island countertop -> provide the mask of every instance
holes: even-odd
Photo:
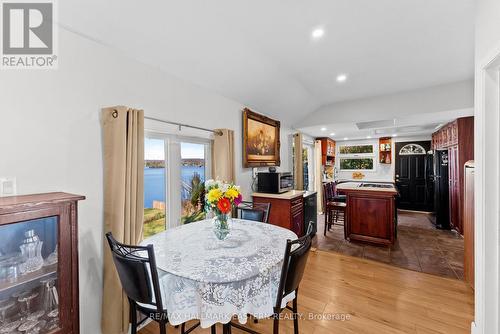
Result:
[[[299,197],[303,196],[306,192],[301,190],[293,190],[278,194],[270,193],[262,193],[256,192],[251,195],[254,197],[260,197],[278,199],[290,200]]]
[[[361,182],[347,182],[338,184],[335,188],[339,191],[373,191],[378,192],[393,193],[395,196],[398,192],[396,188],[393,183],[371,182],[365,182],[359,181]],[[369,186],[375,184],[383,184],[385,187]],[[365,186],[361,185],[365,184]]]

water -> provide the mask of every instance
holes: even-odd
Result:
[[[154,200],[158,201],[165,202],[165,168],[144,168],[144,208],[151,208]],[[198,173],[200,176],[202,181],[205,180],[205,171],[204,167],[190,166],[181,166],[181,178],[184,183],[190,185],[194,173]],[[189,195],[189,191],[182,189],[181,192],[182,199],[187,199]]]

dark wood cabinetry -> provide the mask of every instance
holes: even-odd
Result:
[[[0,198],[0,235],[2,255],[0,268],[13,270],[2,270],[0,280],[0,299],[8,302],[11,307],[4,311],[4,323],[14,324],[19,321],[19,326],[36,313],[39,321],[37,334],[79,334],[78,240],[77,215],[77,202],[85,198],[81,196],[61,193],[48,193],[35,195],[17,196]]]
[[[335,160],[335,153],[336,145],[335,141],[329,138],[318,138],[316,139],[321,141],[322,163],[325,166],[334,166]]]
[[[269,223],[289,229],[295,233],[300,237],[305,233],[304,228],[304,219],[303,196],[302,192],[301,192],[295,196],[287,196],[286,193],[282,195],[264,194],[259,194],[257,193],[253,195],[253,203],[271,203],[271,209],[269,217]]]
[[[386,164],[391,164],[392,162],[392,138],[388,137],[384,137],[386,138],[380,138],[379,141],[379,163]]]
[[[390,245],[394,243],[395,238],[396,218],[395,214],[396,210],[395,205],[395,201],[396,191],[392,189],[389,191],[372,191],[353,188],[354,189],[344,189],[341,191],[347,195],[346,232],[346,237],[350,240],[362,241],[375,244]]]
[[[456,120],[445,125],[438,131],[432,135],[432,148],[435,150],[448,150],[449,182],[449,193],[450,223],[461,233],[463,233],[464,201],[464,166],[467,161],[474,159],[474,117],[464,117]]]

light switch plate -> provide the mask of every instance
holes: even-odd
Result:
[[[0,197],[10,196],[14,196],[17,194],[16,183],[16,178],[14,177],[3,177],[5,178],[0,178]]]

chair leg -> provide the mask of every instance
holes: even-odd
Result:
[[[296,295],[294,299],[293,300],[293,310],[294,328],[294,334],[299,334],[298,327],[298,314],[297,301],[297,297],[298,291],[296,291]]]
[[[281,310],[278,308],[274,308],[274,313],[273,330],[273,334],[279,334],[279,315]]]
[[[131,330],[131,334],[137,334],[137,311],[135,302],[129,299],[130,311],[130,316]]]
[[[328,221],[327,218],[327,212],[325,212],[325,216],[324,229],[324,236],[326,236],[327,228]]]
[[[164,321],[160,321],[159,324],[160,334],[167,334],[166,322]]]

